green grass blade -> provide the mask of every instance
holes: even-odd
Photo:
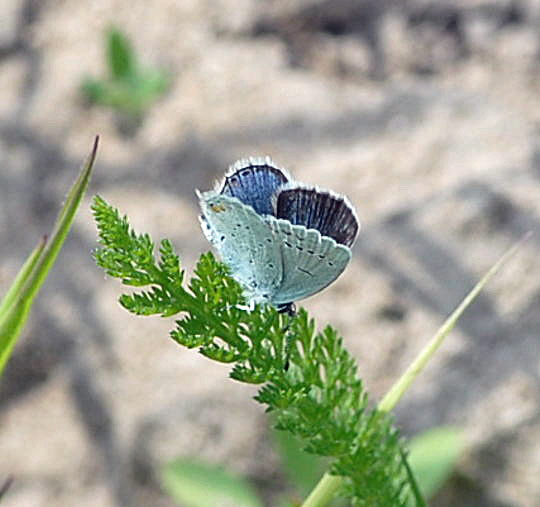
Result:
[[[14,346],[27,318],[31,304],[29,301],[23,300],[15,303],[5,312],[0,320],[0,374],[1,374],[10,356]]]
[[[505,262],[513,256],[524,241],[531,237],[528,233],[522,240],[518,242],[505,253],[491,268],[466,296],[458,306],[446,320],[431,340],[424,348],[398,381],[391,388],[379,404],[378,409],[385,412],[391,411],[402,397],[412,383],[424,368],[429,360],[438,349],[455,326],[465,310],[471,304],[491,278],[499,271]]]
[[[1,304],[3,311],[0,315],[0,374],[1,374],[28,316],[33,300],[47,276],[68,234],[75,215],[89,182],[98,146],[98,137],[96,137],[92,151],[85,162],[76,181],[72,187],[60,212],[55,223],[50,239],[38,252],[34,251],[22,269],[6,296],[8,301]]]
[[[488,282],[517,251],[524,241],[528,240],[532,234],[528,233],[501,257],[474,287],[447,319],[431,340],[401,377],[388,392],[378,405],[379,411],[388,412],[392,410],[412,383],[423,369],[429,360],[440,346],[446,337],[450,333],[465,310],[474,300]],[[322,507],[328,504],[342,485],[343,481],[342,477],[330,475],[327,471],[301,506],[303,507]],[[413,477],[410,485],[413,489],[417,486]],[[421,499],[415,495],[417,502]]]
[[[11,352],[26,316],[28,312],[28,305],[20,304],[14,304],[35,267],[45,247],[46,241],[44,237],[28,258],[2,301],[0,305],[0,372],[10,356]]]
[[[57,218],[49,241],[36,267],[32,283],[28,288],[28,293],[32,298],[38,290],[45,279],[57,256],[68,234],[76,212],[85,193],[91,174],[97,150],[99,137],[96,137],[92,150],[83,165],[77,179],[71,188],[66,198],[66,200]]]
[[[12,304],[21,290],[37,262],[45,246],[47,239],[45,235],[27,259],[19,271],[8,291],[0,303],[0,321]]]

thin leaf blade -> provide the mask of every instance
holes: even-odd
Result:
[[[68,234],[76,212],[81,202],[89,182],[97,150],[99,138],[96,136],[92,150],[82,167],[77,179],[71,188],[56,221],[49,241],[31,255],[14,282],[15,287],[9,290],[7,295],[8,301],[1,304],[3,311],[0,317],[0,374],[2,373],[26,321],[34,299],[51,269]]]
[[[384,412],[388,412],[392,410],[402,397],[416,378],[423,370],[431,358],[454,328],[464,312],[470,306],[486,285],[499,271],[508,260],[516,254],[522,243],[530,238],[531,234],[528,233],[501,256],[498,260],[477,283],[448,317],[439,329],[409,367],[387,393],[378,405],[378,409]]]
[[[0,321],[16,299],[18,294],[19,294],[34,268],[46,245],[47,238],[43,237],[42,239],[28,257],[24,264],[19,271],[15,279],[2,300],[0,304]],[[0,352],[1,350],[1,344],[0,346]]]

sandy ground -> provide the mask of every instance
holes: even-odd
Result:
[[[332,287],[304,303],[321,324],[329,322],[341,331],[374,398],[381,396],[482,273],[527,230],[536,234],[481,296],[397,409],[397,422],[407,436],[441,423],[462,426],[469,444],[456,474],[433,504],[487,507],[540,506],[540,65],[540,3],[536,1],[332,1],[183,0],[131,1],[1,0],[0,5],[0,293],[4,291],[36,241],[50,229],[63,198],[97,132],[102,138],[92,186],[57,265],[46,283],[0,387],[0,478],[12,473],[16,479],[2,506],[172,506],[158,485],[158,466],[177,456],[195,456],[225,464],[253,480],[270,505],[284,485],[262,408],[250,399],[255,389],[227,380],[228,369],[175,345],[168,337],[171,321],[134,318],[115,304],[122,288],[93,265],[90,254],[95,245],[95,229],[89,210],[90,195],[98,193],[129,215],[136,229],[173,240],[188,272],[208,245],[198,227],[194,188],[208,188],[236,158],[267,153],[301,180],[346,193],[355,204],[363,225],[349,269]],[[174,78],[170,91],[149,111],[140,129],[131,138],[121,134],[111,111],[86,107],[78,89],[83,76],[104,73],[103,32],[113,22],[131,36],[142,61],[169,68]]]

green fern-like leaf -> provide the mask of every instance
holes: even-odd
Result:
[[[161,241],[157,260],[154,244],[148,235],[138,235],[130,229],[128,221],[102,199],[96,196],[92,207],[98,228],[100,248],[95,252],[96,262],[110,275],[131,286],[146,287],[143,291],[121,296],[121,305],[136,315],[180,315],[171,336],[176,342],[189,348],[198,348],[200,353],[213,360],[232,364],[231,378],[241,382],[262,385],[255,399],[275,414],[276,427],[300,438],[305,444],[305,451],[334,459],[330,473],[345,477],[343,493],[359,506],[405,506],[411,494],[401,450],[402,443],[389,415],[370,408],[368,396],[357,374],[356,362],[343,346],[342,339],[330,325],[318,333],[314,322],[303,308],[294,318],[280,313],[270,306],[258,306],[249,312],[240,307],[245,304],[241,288],[229,275],[227,268],[208,253],[201,256],[192,278],[186,288],[178,257],[168,240]]]

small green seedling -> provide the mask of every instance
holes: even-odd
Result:
[[[153,103],[165,93],[169,86],[170,80],[168,74],[160,69],[141,67],[138,62],[135,53],[127,36],[115,27],[110,27],[106,34],[106,51],[105,56],[108,75],[102,78],[87,78],[83,81],[82,88],[83,93],[90,103],[108,107],[117,112],[120,124],[132,128],[140,124],[145,113]]]

